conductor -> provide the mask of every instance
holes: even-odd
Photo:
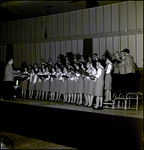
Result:
[[[17,71],[13,70],[12,63],[13,65],[14,60],[11,58],[7,64],[5,68],[4,84],[4,99],[7,100],[12,100],[14,96],[14,86],[13,88],[14,84],[14,74],[16,74],[20,72],[19,70]]]

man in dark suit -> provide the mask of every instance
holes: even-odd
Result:
[[[11,57],[11,61],[10,59],[5,68],[4,86],[4,99],[7,100],[12,100],[14,95],[14,87],[13,89],[14,83],[14,74],[21,72],[19,70],[17,71],[13,70],[13,69],[12,65],[14,61],[13,60]]]
[[[135,70],[136,70],[135,66],[134,59],[130,54],[130,50],[126,48],[126,49],[123,50],[125,57],[124,59],[125,69],[126,80],[125,81],[127,82],[126,87],[127,92],[134,92],[135,90],[136,83],[135,76]]]

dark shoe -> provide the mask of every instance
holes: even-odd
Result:
[[[103,108],[103,106],[97,108],[100,110],[104,109]]]

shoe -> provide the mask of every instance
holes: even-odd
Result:
[[[87,107],[91,107],[93,105],[87,105]]]
[[[93,106],[92,108],[95,110],[98,110],[99,109],[99,105],[98,107]]]
[[[103,108],[103,106],[97,108],[100,110],[104,109]]]
[[[104,103],[112,103],[112,100],[107,100],[109,101],[105,101]]]

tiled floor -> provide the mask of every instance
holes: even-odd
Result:
[[[12,133],[7,132],[3,131],[1,131],[1,135],[7,136],[12,140],[14,145],[14,149],[75,149],[77,148],[66,147],[68,146],[61,145],[54,143],[49,142],[40,140],[38,139],[30,138],[23,136]]]

